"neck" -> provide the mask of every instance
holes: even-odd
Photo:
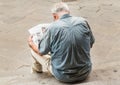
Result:
[[[70,14],[70,12],[66,11],[61,11],[63,12],[59,12],[54,14],[53,13],[54,21],[59,20],[62,16],[66,14]]]
[[[69,14],[69,12],[63,11],[64,12],[59,12],[58,14],[59,18],[66,14]]]

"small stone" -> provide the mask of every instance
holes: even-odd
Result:
[[[113,72],[117,72],[117,70],[113,70]]]
[[[77,0],[62,0],[62,2],[68,2],[75,1]]]
[[[47,84],[44,82],[42,82],[42,84]]]
[[[24,75],[21,76],[24,77]]]

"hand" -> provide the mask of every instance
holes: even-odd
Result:
[[[33,39],[32,41],[33,36],[29,36],[28,40],[28,44],[31,49],[39,55],[42,56],[42,55],[39,51],[37,46],[33,43]]]
[[[28,39],[28,43],[29,47],[32,47],[33,42],[32,38],[34,37],[30,35]]]

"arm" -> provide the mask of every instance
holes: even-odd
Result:
[[[33,42],[32,37],[34,36],[30,36],[28,40],[28,44],[31,49],[33,49],[34,52],[41,56],[43,55],[39,52],[38,48]]]
[[[48,54],[50,51],[50,47],[51,49],[50,44],[51,41],[50,40],[51,34],[49,28],[45,33],[43,37],[39,43],[38,45],[38,49],[41,54],[44,55]]]
[[[95,39],[93,35],[92,31],[87,21],[85,21],[87,25],[88,29],[89,27],[90,33],[90,39],[91,49],[95,41]]]

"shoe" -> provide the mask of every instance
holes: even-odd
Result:
[[[31,72],[32,73],[42,73],[43,72],[42,69],[42,65],[40,63],[36,62],[32,65]]]

